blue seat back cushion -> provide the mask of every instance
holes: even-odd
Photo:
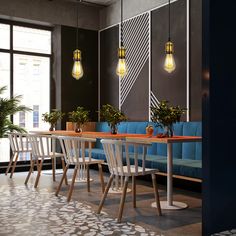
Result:
[[[118,126],[118,133],[127,133],[127,122],[121,122]]]
[[[202,160],[202,142],[197,142],[196,145],[196,152],[195,156],[196,158],[194,159],[198,160]],[[202,136],[202,125],[200,124],[197,128],[197,130],[196,135],[198,136]]]
[[[176,158],[181,159],[182,157],[182,143],[176,143],[174,144],[173,145],[173,158]],[[178,136],[182,136],[183,134],[183,122],[178,122],[180,123],[176,123],[173,125],[174,135]]]
[[[156,154],[162,156],[167,156],[167,146],[168,145],[164,144],[157,143],[156,146],[157,150],[156,148]],[[165,131],[160,127],[156,127],[156,131],[155,134],[163,133]]]
[[[194,142],[190,143],[183,143],[182,146],[182,159],[196,160],[196,143]],[[183,125],[183,135],[186,136],[196,136],[197,134],[197,130],[200,125],[200,122],[184,122]]]
[[[110,127],[108,126],[107,122],[97,122],[96,125],[96,131],[99,132],[108,132],[110,131]],[[101,143],[100,140],[101,139],[97,139],[96,141],[95,148],[99,148],[101,149],[103,148]]]

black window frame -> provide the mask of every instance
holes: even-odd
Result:
[[[10,96],[12,99],[13,95],[13,90],[14,75],[13,71],[14,67],[14,54],[19,54],[23,55],[36,56],[49,58],[49,67],[50,65],[49,72],[49,108],[51,111],[52,98],[55,95],[51,93],[55,91],[51,91],[53,70],[52,72],[53,64],[53,28],[52,26],[48,26],[37,24],[9,20],[3,19],[0,18],[0,23],[2,24],[6,24],[10,26],[10,47],[11,48],[7,49],[0,48],[0,53],[9,53],[10,57]],[[31,52],[19,50],[14,50],[13,47],[13,26],[19,26],[31,28],[36,29],[51,31],[51,53],[49,54],[43,53]],[[8,165],[9,162],[0,162],[0,168],[4,166],[4,167]],[[23,161],[23,164],[30,164],[30,162],[28,161]],[[11,116],[11,120],[13,123],[13,116]],[[1,169],[0,172],[1,174]]]

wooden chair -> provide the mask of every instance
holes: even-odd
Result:
[[[62,153],[58,153],[55,151],[56,143],[56,138],[55,136],[47,135],[28,135],[29,140],[32,148],[32,152],[33,160],[31,164],[30,171],[29,169],[28,175],[25,181],[25,184],[27,184],[31,174],[34,168],[35,162],[36,160],[38,168],[37,169],[38,171],[34,186],[36,188],[37,188],[41,174],[43,163],[45,159],[51,159],[52,161],[52,169],[53,181],[55,181],[55,170],[56,158],[61,158],[63,170],[65,169],[64,156]],[[65,179],[66,183],[67,185],[67,179]]]
[[[16,165],[20,155],[30,155],[30,159],[32,163],[31,147],[30,147],[28,138],[27,134],[17,133],[8,133],[8,137],[10,142],[11,152],[12,150],[12,155],[10,159],[10,161],[6,170],[5,175],[7,175],[10,169],[12,167],[10,177],[11,179],[12,177],[16,167]]]
[[[96,139],[87,138],[75,137],[65,137],[61,136],[63,137],[58,137],[60,141],[61,146],[65,159],[66,163],[66,167],[55,195],[58,196],[60,190],[64,179],[66,176],[67,171],[70,165],[74,165],[75,166],[73,175],[72,180],[68,194],[67,199],[68,203],[70,201],[74,187],[75,180],[77,175],[77,172],[83,172],[78,174],[80,174],[84,175],[84,170],[87,170],[87,188],[89,193],[90,191],[90,179],[89,166],[92,164],[97,164],[99,169],[99,174],[101,183],[102,191],[103,193],[105,188],[104,183],[102,168],[102,163],[105,161],[101,160],[94,159],[91,157],[91,153],[92,143],[96,141]],[[88,144],[89,150],[89,155],[87,158],[85,155],[85,148],[86,144]]]
[[[151,174],[152,178],[153,185],[155,198],[157,206],[157,211],[158,215],[161,215],[161,210],[159,197],[155,174],[159,171],[155,169],[150,169],[145,167],[145,163],[147,148],[148,144],[138,143],[130,143],[119,140],[114,140],[102,139],[101,142],[103,146],[105,152],[106,158],[110,173],[111,174],[107,185],[99,206],[97,213],[100,214],[101,211],[108,192],[112,182],[114,178],[118,176],[125,179],[118,213],[118,217],[117,221],[121,222],[126,195],[129,177],[132,177],[132,187],[133,207],[136,207],[136,181],[135,176],[141,176]],[[134,148],[134,154],[132,155],[134,158],[134,165],[129,164],[131,163],[129,151],[129,147],[132,145]],[[142,164],[140,167],[138,164],[138,148],[142,147]],[[124,164],[123,155],[123,144],[125,148],[125,158],[126,164]]]

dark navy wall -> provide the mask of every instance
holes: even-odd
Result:
[[[233,1],[229,1],[230,4],[222,4],[222,0],[203,0],[203,88],[202,92],[203,100],[203,234],[208,235],[217,232],[236,228],[236,168],[235,145],[236,121],[236,90],[235,67],[235,61],[234,57],[236,50],[234,29],[235,25],[234,17],[236,10],[236,3]]]

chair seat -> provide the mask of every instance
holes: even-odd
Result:
[[[51,159],[59,157],[63,157],[65,156],[61,153],[54,153],[52,152],[48,155],[41,155],[37,157],[40,158],[45,158],[43,159],[51,158]]]
[[[12,152],[16,153],[25,153],[32,152],[32,149],[23,149],[14,151]]]
[[[105,162],[103,160],[93,159],[94,158],[89,159],[89,157],[85,157],[83,161],[83,158],[79,158],[78,161],[78,163],[82,165],[83,164],[100,164]],[[75,157],[74,156],[72,160],[72,157],[69,163],[70,164],[75,165],[77,162],[77,158]]]
[[[123,170],[124,174],[122,175],[122,173],[121,168],[118,168],[117,171],[118,171],[117,175],[121,176],[137,176],[153,174],[158,173],[158,170],[156,169],[145,168],[145,170],[143,173],[143,168],[139,166],[138,165],[138,169],[136,173],[135,167],[136,166],[132,165],[130,167],[130,173],[129,175],[128,168],[127,166],[123,166]],[[115,167],[113,170],[115,174],[116,172],[116,170]]]

